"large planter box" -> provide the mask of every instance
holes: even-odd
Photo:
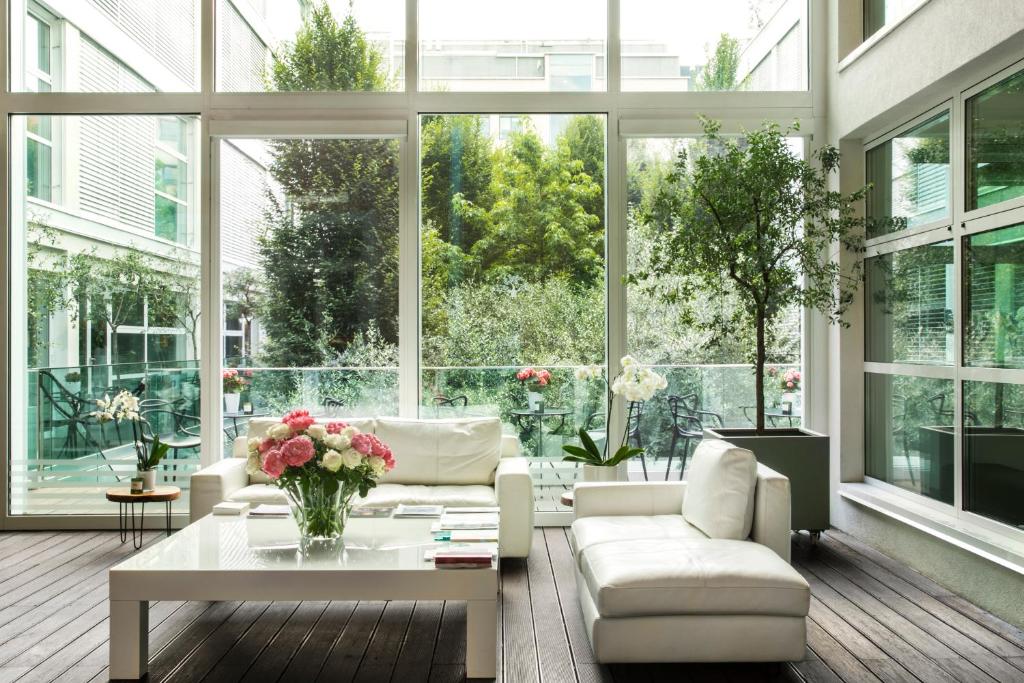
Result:
[[[789,478],[791,490],[791,526],[792,530],[822,531],[829,528],[829,437],[804,429],[771,429],[765,434],[759,435],[752,429],[734,428],[704,429],[704,438],[723,439],[739,447],[751,450],[759,462]]]

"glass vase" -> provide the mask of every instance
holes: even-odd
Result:
[[[311,480],[298,483],[289,493],[295,518],[303,542],[317,540],[336,540],[341,538],[351,510],[353,498],[358,489],[335,481]]]

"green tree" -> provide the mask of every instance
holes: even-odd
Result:
[[[603,231],[605,222],[604,197],[606,148],[604,118],[596,115],[578,115],[572,117],[556,143],[558,162],[568,165],[575,161],[581,162],[583,171],[602,191],[592,197],[591,201],[583,203],[587,213],[599,217],[599,228]]]
[[[704,119],[703,125],[710,148],[722,152],[700,156],[690,164],[685,153],[678,157],[673,181],[679,189],[662,195],[652,215],[646,218],[661,231],[648,270],[631,275],[630,282],[637,285],[653,278],[650,288],[668,301],[712,301],[735,294],[738,304],[728,315],[712,315],[710,319],[691,317],[692,322],[718,338],[735,334],[737,329],[753,331],[756,340],[751,355],[755,370],[756,432],[764,433],[764,377],[769,345],[782,313],[797,305],[818,310],[834,322],[840,322],[859,284],[864,220],[854,216],[854,206],[865,197],[866,188],[847,196],[829,189],[831,177],[839,168],[839,152],[828,145],[814,153],[815,164],[797,157],[788,148],[785,132],[772,123],[746,134],[744,144],[720,135],[720,123]],[[852,274],[841,271],[838,264],[822,257],[837,243],[857,254],[857,266]]]
[[[701,71],[697,89],[703,91],[730,91],[738,88],[737,77],[740,59],[740,50],[739,41],[726,33],[722,33],[713,52],[708,54],[707,62]]]
[[[259,242],[261,266],[265,274],[264,323],[268,336],[263,359],[274,365],[321,365],[339,362],[350,343],[375,323],[386,343],[397,344],[398,223],[399,219],[398,183],[399,165],[396,140],[346,140],[288,139],[271,142],[271,174],[284,192],[284,203],[269,195],[268,229]],[[325,2],[311,10],[296,38],[276,53],[269,86],[277,90],[385,90],[388,82],[384,60],[350,15],[339,25]]]
[[[237,268],[226,275],[223,286],[225,299],[229,301],[234,312],[238,315],[242,325],[242,357],[252,356],[252,349],[246,346],[246,340],[251,338],[252,321],[262,314],[264,291],[264,284],[260,272],[253,268]]]

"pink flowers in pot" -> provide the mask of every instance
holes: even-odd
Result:
[[[516,373],[516,379],[527,386],[530,391],[541,391],[552,383],[552,375],[548,370],[544,369],[538,370],[532,367],[525,367]]]
[[[226,394],[234,394],[241,393],[247,384],[245,380],[238,370],[234,368],[223,370],[222,375],[223,392]],[[247,376],[251,376],[251,371]]]
[[[780,388],[787,392],[795,392],[800,390],[800,385],[802,378],[801,372],[796,369],[787,369],[782,375],[780,381]]]

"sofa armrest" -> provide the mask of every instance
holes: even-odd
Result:
[[[519,437],[513,434],[501,434],[500,451],[500,458],[510,458],[520,456],[520,444]]]
[[[245,458],[226,458],[192,474],[190,478],[190,521],[194,522],[211,512],[214,505],[224,501],[232,494],[249,484]]]
[[[529,461],[522,457],[505,457],[500,460],[495,473],[495,494],[500,510],[499,533],[499,549],[501,557],[527,557],[532,543],[534,511],[533,483],[529,473]]]
[[[791,544],[791,525],[790,521],[791,507],[790,481],[787,477],[759,463],[757,467],[757,479],[755,491],[755,505],[751,535],[752,540],[770,548],[786,561],[790,562]]]
[[[681,514],[686,487],[686,482],[591,482],[575,484],[574,492],[574,518],[594,516],[647,515]]]

